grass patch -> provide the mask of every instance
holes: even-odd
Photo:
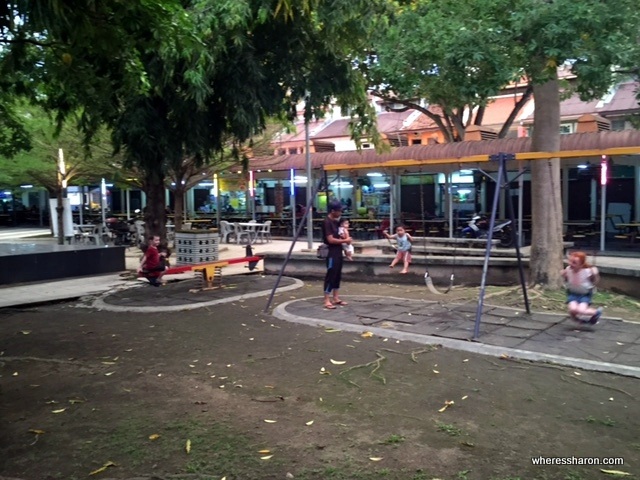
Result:
[[[599,419],[590,415],[584,419],[588,423],[594,424],[598,424],[610,427],[614,427],[616,422],[609,417],[608,416],[604,419]]]
[[[437,422],[437,430],[444,433],[448,434],[450,436],[460,436],[464,434],[464,431],[461,429],[452,424],[447,424],[439,422]]]
[[[370,471],[350,465],[344,465],[313,469],[308,469],[294,474],[296,480],[431,480],[435,477],[421,469],[412,471],[404,469],[398,470],[392,470],[388,468],[377,469]]]
[[[233,478],[260,478],[260,474],[268,472],[272,468],[279,468],[277,456],[267,461],[261,461],[258,452],[262,447],[255,446],[244,436],[236,433],[224,424],[216,423],[206,423],[193,420],[174,422],[155,427],[157,421],[147,418],[135,418],[119,424],[108,434],[100,435],[93,441],[85,445],[90,452],[100,451],[104,456],[120,464],[136,468],[148,468],[156,463],[166,464],[169,458],[173,462],[166,467],[182,473],[208,475],[218,478],[225,476]],[[159,438],[153,441],[149,439],[149,434],[160,434]],[[191,446],[189,455],[185,450],[187,439]]]
[[[382,444],[393,445],[399,444],[405,441],[405,437],[404,436],[392,434],[386,439],[382,442],[381,441]]]

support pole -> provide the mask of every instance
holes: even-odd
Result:
[[[480,292],[477,306],[474,330],[473,340],[477,340],[479,336],[481,319],[483,308],[483,304],[486,288],[486,280],[493,239],[493,231],[495,227],[495,223],[501,191],[504,189],[507,200],[507,208],[509,213],[512,226],[512,236],[514,233],[513,228],[515,228],[515,218],[513,205],[510,194],[510,186],[506,166],[506,160],[515,160],[515,155],[511,154],[500,153],[500,154],[490,156],[490,160],[499,162],[498,174],[495,180],[496,183],[489,227],[486,250],[483,268]],[[516,234],[515,241],[520,279],[527,313],[530,314],[530,309],[524,275],[524,269],[520,249],[520,241]]]

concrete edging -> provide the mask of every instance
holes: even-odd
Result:
[[[103,299],[113,291],[111,290],[101,295],[89,307],[106,311],[121,312],[153,313],[162,312],[172,312],[196,309],[226,303],[264,296],[270,294],[272,290],[265,290],[203,302],[192,303],[183,305],[161,306],[147,306],[141,307],[113,305],[105,302]],[[292,278],[295,284],[278,288],[275,292],[284,292],[298,289],[304,286],[304,282],[295,278]],[[133,286],[130,288],[135,288],[138,286]]]

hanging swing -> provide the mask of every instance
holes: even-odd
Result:
[[[420,199],[421,221],[423,228],[423,245],[425,264],[425,271],[424,278],[425,284],[431,293],[439,295],[450,293],[455,279],[454,271],[455,265],[455,244],[454,247],[454,257],[450,277],[450,281],[448,286],[444,292],[440,292],[433,283],[433,281],[428,269],[428,264],[427,259],[428,255],[427,250],[427,243],[426,238],[427,230],[425,226],[425,213],[424,190],[424,184],[422,174],[420,171]]]

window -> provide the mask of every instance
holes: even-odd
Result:
[[[560,134],[571,134],[575,132],[575,125],[572,121],[571,123],[561,123],[560,128]]]
[[[612,119],[611,122],[611,130],[614,131],[622,131],[626,129],[626,120],[624,119]]]

